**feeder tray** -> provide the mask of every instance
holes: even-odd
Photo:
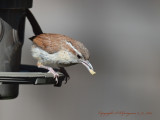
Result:
[[[62,85],[62,81],[66,78],[65,77],[62,73],[58,72],[60,76],[59,77],[58,84],[56,84],[56,82],[54,78],[53,79],[53,74],[49,73],[44,69],[40,68],[35,67],[37,66],[27,65],[22,65],[20,66],[21,70],[20,72],[0,72],[0,83],[3,84],[27,84],[40,85],[53,84],[58,87],[60,87]]]

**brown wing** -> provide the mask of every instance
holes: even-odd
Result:
[[[60,42],[58,38],[59,38],[59,34],[41,34],[37,36],[33,39],[33,43],[37,45],[39,47],[51,54],[56,52],[60,49],[61,45],[60,47]]]
[[[88,50],[81,42],[74,40],[71,38],[64,35],[58,34],[52,34],[46,33],[48,34],[44,33],[46,34],[41,34],[35,37],[33,37],[33,43],[34,43],[39,47],[51,54],[63,49],[64,50],[68,50],[74,54],[76,54],[74,50],[71,47],[67,46],[65,42],[67,41],[71,43],[79,52],[81,52],[85,59],[89,59],[89,54]]]

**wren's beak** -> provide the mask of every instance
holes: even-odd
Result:
[[[80,61],[88,70],[92,75],[96,74],[96,73],[93,69],[92,65],[91,64],[88,60],[80,60]]]

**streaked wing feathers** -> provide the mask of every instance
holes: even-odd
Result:
[[[56,44],[60,43],[59,42],[59,41],[56,36],[56,34],[41,34],[37,36],[33,39],[33,43],[34,43],[39,47],[46,51],[47,52],[51,54],[57,52],[60,48],[60,46]]]

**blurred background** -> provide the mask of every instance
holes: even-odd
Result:
[[[126,120],[158,120],[159,116],[160,100],[160,80],[159,82],[160,74],[159,75],[160,67],[160,1],[158,0],[33,0],[33,7],[31,10],[35,16],[45,33],[57,33],[64,34],[82,42],[86,45],[90,52],[91,56],[90,60],[97,74],[92,77],[83,65],[77,65],[66,68],[71,78],[68,83],[59,88],[48,85],[43,86],[25,85],[20,85],[19,95],[17,99],[0,101],[0,120],[80,120],[113,120],[117,119]],[[26,19],[25,40],[23,47],[22,58],[22,64],[27,64],[36,65],[36,60],[33,59],[30,52],[32,43],[28,38],[34,35],[29,23]],[[98,113],[108,113],[111,112],[123,112],[138,113],[134,115],[124,116],[121,114],[112,114],[108,116],[102,116]],[[141,112],[151,112],[151,114],[144,114]]]

